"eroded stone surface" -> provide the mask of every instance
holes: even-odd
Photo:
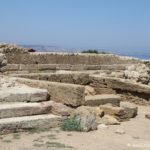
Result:
[[[18,83],[14,78],[5,77],[1,77],[0,80],[0,102],[32,102],[43,101],[47,101],[49,98],[48,91],[45,89],[43,89],[33,88],[23,84]]]
[[[43,103],[14,103],[0,104],[0,119],[3,118],[10,118],[14,117],[27,116],[35,115],[46,114],[50,113],[52,108],[51,107],[48,102],[45,102],[44,106]]]
[[[60,123],[61,118],[62,117],[50,114],[44,114],[46,115],[42,115],[28,116],[20,117],[10,118],[0,119],[0,132],[1,130],[0,134],[11,132],[24,130],[39,129],[48,129],[54,127],[58,127],[59,121]]]
[[[125,118],[133,118],[137,115],[138,111],[138,107],[134,104],[129,102],[121,102],[120,105],[120,107],[124,108],[126,116],[125,114],[124,117]]]
[[[61,103],[63,103],[67,105],[74,106],[79,106],[83,104],[84,104],[85,99],[85,95],[84,90],[85,92],[85,87],[80,85],[69,84],[63,83],[52,82],[42,81],[26,79],[21,78],[17,78],[17,81],[24,84],[28,85],[32,87],[36,87],[44,89],[47,89],[51,97],[51,100]]]
[[[85,98],[85,105],[90,106],[96,106],[103,105],[109,103],[113,104],[111,105],[119,106],[121,98],[120,96],[111,94],[100,94],[102,95],[87,96]]]
[[[120,125],[120,122],[114,117],[110,115],[105,115],[104,117],[100,119],[100,123],[102,124],[109,125]]]
[[[54,101],[50,101],[48,102],[44,102],[42,103],[43,105],[51,108],[51,111],[50,111],[52,114],[64,116],[70,116],[73,111],[73,109],[61,103],[58,103]]]

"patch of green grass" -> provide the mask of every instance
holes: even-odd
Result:
[[[14,135],[13,133],[13,138],[16,139],[20,139],[20,134],[16,133]]]
[[[9,140],[4,140],[1,142],[10,143],[13,141]]]
[[[32,142],[40,142],[40,143],[44,142],[41,137],[40,137],[36,139]]]
[[[36,147],[41,147],[45,145],[43,144],[35,143],[33,146]]]
[[[56,148],[73,148],[70,146],[68,146],[64,144],[57,142],[46,142],[46,147],[49,148],[49,147],[53,148],[51,147]]]
[[[80,122],[75,119],[75,117],[71,117],[65,120],[63,120],[63,122],[61,124],[61,129],[64,131],[81,131],[81,127]]]
[[[39,133],[48,131],[48,129],[42,129],[30,128],[32,129],[28,129],[28,133],[31,134]]]
[[[50,134],[46,136],[51,140],[56,140],[56,138],[57,140],[56,135],[52,134]]]
[[[60,133],[60,130],[58,129],[52,131],[55,131],[53,132]]]

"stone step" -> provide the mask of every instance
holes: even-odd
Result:
[[[76,107],[81,105],[84,104],[85,98],[85,86],[81,85],[65,83],[51,82],[48,81],[34,80],[22,78],[17,78],[19,77],[15,78],[17,82],[27,85],[31,87],[36,87],[44,89],[47,89],[51,99],[52,100],[56,102],[65,104],[71,106]]]
[[[117,95],[111,94],[100,94],[102,95],[87,96],[85,98],[85,105],[90,106],[96,106],[103,105],[109,103],[113,105],[118,106],[120,105],[121,97]]]
[[[3,103],[8,102],[36,102],[47,101],[49,99],[48,92],[46,89],[31,88],[31,87],[24,85],[20,85],[22,86],[18,86],[2,88],[0,91],[0,103],[5,102]]]
[[[58,127],[59,124],[61,120],[61,117],[59,116],[54,115],[50,114],[46,114],[46,115],[27,116],[22,117],[8,118],[0,119],[0,134],[2,134],[7,133],[20,131],[25,130],[36,129],[40,130],[40,129],[44,130],[42,129],[48,129],[54,127]]]
[[[13,103],[1,104],[0,107],[0,119],[3,118],[19,117],[22,116],[29,116],[34,115],[47,114],[51,112],[51,107],[48,102],[43,102],[45,103]]]

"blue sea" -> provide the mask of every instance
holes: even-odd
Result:
[[[144,60],[150,60],[150,55],[130,55],[126,54],[125,56],[127,56],[136,58]]]

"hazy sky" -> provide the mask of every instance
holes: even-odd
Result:
[[[140,52],[145,51],[150,53],[150,0],[0,0],[0,42],[8,42],[22,44],[40,44],[55,45],[63,47],[72,48],[92,48],[105,49],[126,51],[133,52]]]

